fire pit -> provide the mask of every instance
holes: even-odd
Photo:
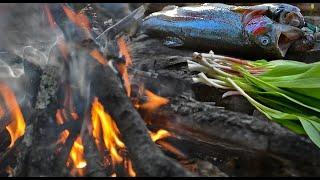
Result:
[[[75,5],[59,4],[16,4],[7,6],[0,30],[8,35],[1,38],[2,44],[0,54],[0,132],[2,139],[0,143],[0,176],[89,176],[93,177],[178,176],[319,176],[320,152],[306,137],[297,135],[275,123],[269,121],[254,112],[254,108],[242,97],[230,97],[227,101],[218,98],[223,94],[219,90],[191,83],[191,73],[187,68],[187,63],[193,52],[189,50],[173,49],[165,47],[157,40],[139,33],[129,37],[127,31],[137,31],[136,24],[146,10],[142,6],[134,10],[125,17],[115,22],[104,19],[103,6],[89,4],[80,8]],[[18,21],[12,20],[17,16],[22,18]]]

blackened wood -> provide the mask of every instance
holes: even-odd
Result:
[[[171,130],[177,133],[188,134],[196,137],[201,136],[209,137],[213,143],[215,141],[221,142],[238,147],[243,147],[268,152],[289,160],[302,163],[307,166],[313,166],[318,168],[320,165],[320,151],[307,137],[298,135],[283,127],[278,124],[268,120],[240,113],[229,111],[211,104],[197,101],[187,96],[179,96],[181,97],[171,98],[170,105],[163,107],[152,116],[152,125]]]
[[[59,107],[57,95],[59,88],[61,69],[57,67],[52,65],[48,65],[43,68],[43,74],[42,74],[38,92],[37,99],[35,106],[36,111],[30,119],[27,128],[26,133],[28,136],[24,135],[24,139],[28,137],[30,142],[25,144],[26,148],[22,157],[26,161],[20,169],[23,169],[27,171],[27,176],[54,176],[55,169],[57,168],[55,165],[56,153],[55,155],[56,147],[56,142],[59,136],[58,127],[55,121],[55,117],[56,111]]]
[[[93,138],[89,133],[87,129],[84,133],[83,138],[83,139],[85,158],[87,162],[86,171],[86,176],[93,177],[104,177],[106,176],[106,172],[102,162],[103,157],[101,157],[99,153]]]
[[[201,132],[210,134],[214,137],[220,138],[224,141],[229,141],[235,144],[242,145],[251,148],[263,150],[275,153],[293,160],[307,161],[313,163],[319,164],[320,151],[312,143],[307,137],[297,135],[275,123],[270,121],[243,114],[244,113],[252,113],[252,109],[247,101],[245,104],[241,96],[230,99],[221,100],[221,96],[222,92],[219,92],[215,89],[202,86],[192,86],[193,93],[188,93],[186,98],[178,98],[170,103],[171,111],[174,110],[176,114],[182,115],[181,120],[174,121],[175,117],[169,118],[168,122],[173,121],[170,125],[175,125],[181,123]],[[192,57],[193,50],[178,49],[170,48],[163,45],[160,40],[154,39],[144,35],[141,35],[129,44],[132,53],[133,67],[145,71],[150,71],[159,75],[157,76],[165,76],[180,80],[186,84],[184,91],[188,91],[188,88],[192,82],[191,78],[193,73],[188,70],[186,61]],[[225,106],[234,111],[241,111],[241,113],[224,110],[204,102],[192,102],[189,97],[202,101],[208,101]],[[157,92],[163,91],[162,86],[174,86],[168,81],[164,81],[163,85],[157,85]],[[147,77],[145,81],[161,81],[156,77]],[[167,122],[164,120],[159,119],[159,122]],[[180,90],[175,91],[181,94]],[[171,114],[166,111],[166,115]],[[170,127],[169,123],[166,127]],[[136,76],[143,76],[141,74]]]
[[[5,113],[0,119],[0,132],[2,132],[11,121],[10,116],[9,117],[8,113]]]
[[[166,157],[152,141],[149,136],[148,131],[143,120],[139,114],[135,109],[126,94],[121,84],[121,80],[109,66],[105,67],[99,66],[94,69],[92,86],[91,88],[95,96],[97,96],[106,109],[114,119],[119,129],[125,144],[128,149],[133,165],[137,172],[138,176],[192,176],[192,174],[183,169],[178,163]]]

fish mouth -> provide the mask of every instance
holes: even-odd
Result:
[[[293,43],[299,39],[303,37],[303,31],[300,29],[295,27],[284,25],[280,25],[276,27],[277,35],[276,42],[278,51],[279,51],[282,57],[286,57],[285,56],[288,50]]]

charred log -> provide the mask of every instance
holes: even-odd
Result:
[[[300,136],[273,122],[252,116],[247,115],[226,110],[220,107],[212,106],[212,104],[195,101],[191,98],[181,96],[176,98],[171,98],[171,104],[159,111],[154,113],[152,117],[152,125],[157,126],[185,136],[191,136],[202,139],[204,141],[213,143],[217,142],[224,146],[244,149],[248,148],[276,155],[284,159],[291,160],[289,161],[303,163],[311,169],[314,169],[311,174],[320,166],[320,155],[316,146],[306,137]]]
[[[92,177],[102,177],[106,176],[105,168],[103,166],[101,162],[102,157],[100,155],[97,148],[93,138],[86,129],[83,136],[83,140],[85,149],[85,156],[87,160],[87,176]]]
[[[187,172],[177,163],[165,156],[156,146],[152,141],[148,134],[148,131],[142,118],[135,109],[121,86],[121,82],[115,73],[109,66],[107,67],[97,66],[94,71],[93,76],[92,88],[94,95],[96,95],[115,121],[122,135],[124,142],[128,149],[133,165],[139,176],[191,176],[190,172]]]

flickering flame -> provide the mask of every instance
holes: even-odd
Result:
[[[93,58],[97,60],[100,64],[105,65],[107,64],[107,61],[99,51],[98,49],[95,49],[91,51],[90,54]]]
[[[123,37],[121,37],[117,39],[117,42],[119,49],[121,55],[124,56],[125,60],[125,64],[120,64],[119,67],[120,74],[122,75],[122,80],[123,78],[125,88],[128,96],[130,97],[131,93],[131,84],[129,79],[128,68],[131,64],[132,66],[132,61],[129,50]]]
[[[78,136],[76,140],[75,140],[70,152],[69,157],[69,159],[67,163],[68,168],[72,162],[75,168],[72,169],[71,174],[75,176],[77,175],[82,176],[84,175],[84,169],[82,168],[85,168],[87,164],[85,159],[84,156],[84,147],[82,144],[82,140],[80,136]],[[65,113],[66,113],[64,109],[58,109],[56,115],[56,122],[60,125],[61,125],[65,122],[66,118]],[[70,133],[68,130],[64,130],[64,131],[60,133],[60,135],[59,139],[57,143],[60,144],[60,143],[64,144],[66,141]],[[79,118],[77,114],[78,113],[72,112],[71,115],[73,119],[73,120],[77,120]]]
[[[134,170],[133,171],[132,162],[129,160],[126,161],[126,165],[128,172],[129,176],[134,177],[136,177],[136,174]]]
[[[181,152],[181,151],[170,144],[164,141],[158,141],[157,144],[158,144],[163,148],[179,157],[182,158],[186,159],[187,157],[186,155]]]
[[[158,96],[150,91],[149,90],[145,90],[145,93],[148,98],[147,97],[147,102],[145,103],[140,105],[136,105],[136,107],[143,109],[150,110],[148,111],[153,111],[163,105],[167,104],[169,101],[168,99],[160,96]]]
[[[57,143],[58,144],[62,143],[63,144],[65,143],[70,133],[68,130],[63,130],[65,131],[61,132]],[[56,115],[56,122],[60,125],[62,125],[64,122],[64,117],[62,113],[62,110],[60,109],[58,109]]]
[[[126,66],[132,65],[132,60],[130,54],[130,52],[128,48],[124,38],[122,37],[121,37],[117,39],[117,43],[119,47],[120,53],[120,54],[124,56],[126,61]]]
[[[76,168],[82,169],[82,168],[86,167],[87,164],[85,159],[84,158],[84,148],[82,144],[82,139],[78,136],[75,142],[74,143],[70,153],[70,156]]]
[[[125,148],[124,144],[119,138],[120,133],[115,123],[111,117],[108,113],[104,111],[104,107],[103,106],[98,100],[98,98],[94,98],[94,100],[92,104],[92,111],[91,113],[92,117],[93,135],[96,140],[96,142],[101,142],[101,138],[100,134],[102,129],[103,140],[105,147],[109,150],[113,164],[122,162],[123,158],[118,154],[117,148]]]
[[[4,84],[0,82],[0,93],[4,100],[7,108],[9,111],[11,116],[11,120],[10,124],[6,126],[6,130],[7,129],[9,133],[11,138],[11,142],[9,146],[11,148],[14,144],[17,139],[23,135],[24,135],[26,126],[24,118],[16,99],[15,95],[14,94],[9,87]]]
[[[4,111],[3,107],[0,106],[0,120],[5,114],[5,109]]]
[[[64,11],[70,20],[72,22],[78,26],[84,29],[85,30],[91,29],[90,28],[90,22],[87,16],[82,12],[77,13],[75,12],[70,8],[64,5],[62,6]]]
[[[9,173],[8,177],[9,177],[13,176],[14,172],[14,170],[11,166],[7,166],[5,170],[8,175]]]
[[[149,132],[151,138],[153,142],[155,142],[161,139],[172,136],[168,131],[162,129],[158,130],[155,134],[154,132]]]
[[[161,129],[156,132],[157,133],[151,132],[149,131],[150,136],[153,142],[155,142],[160,145],[161,145],[161,147],[174,154],[182,158],[186,158],[186,155],[184,154],[179,150],[173,146],[171,144],[164,141],[158,141],[168,137],[173,137],[173,135],[169,132],[163,129]]]
[[[53,29],[57,28],[57,25],[51,13],[50,9],[49,9],[47,4],[44,5],[44,10],[48,19],[49,23],[52,29],[53,27]]]
[[[69,155],[72,160],[73,163],[75,168],[80,169],[82,169],[86,167],[87,163],[84,157],[84,147],[82,143],[82,140],[79,135],[73,145]],[[83,176],[83,171],[79,170],[78,172],[80,176]]]
[[[119,71],[122,76],[122,77],[124,84],[125,90],[126,88],[127,96],[130,97],[131,95],[131,84],[129,79],[129,75],[127,70],[127,66],[124,65],[126,64],[119,64],[118,67]]]
[[[137,175],[133,169],[132,164],[133,163],[129,160],[124,158],[119,154],[119,150],[125,148],[125,147],[124,143],[120,140],[119,135],[120,137],[120,133],[114,121],[109,114],[105,111],[103,106],[99,101],[97,97],[95,97],[93,102],[92,105],[91,117],[92,121],[92,129],[93,129],[92,133],[96,143],[99,148],[103,140],[103,142],[106,148],[109,152],[111,157],[112,165],[119,164],[123,161],[126,168],[129,176],[133,177]],[[112,173],[112,177],[116,177],[116,173]],[[102,135],[102,140],[101,138]]]
[[[49,9],[47,4],[44,5],[44,10],[46,15],[51,28],[54,30],[57,30],[58,28],[58,27],[55,20],[54,19],[54,18],[51,13],[50,9]],[[57,41],[57,45],[59,49],[59,50],[64,58],[67,59],[68,53],[69,52],[68,47],[65,41],[64,40],[64,39],[59,38]],[[61,37],[60,35],[59,37]]]

